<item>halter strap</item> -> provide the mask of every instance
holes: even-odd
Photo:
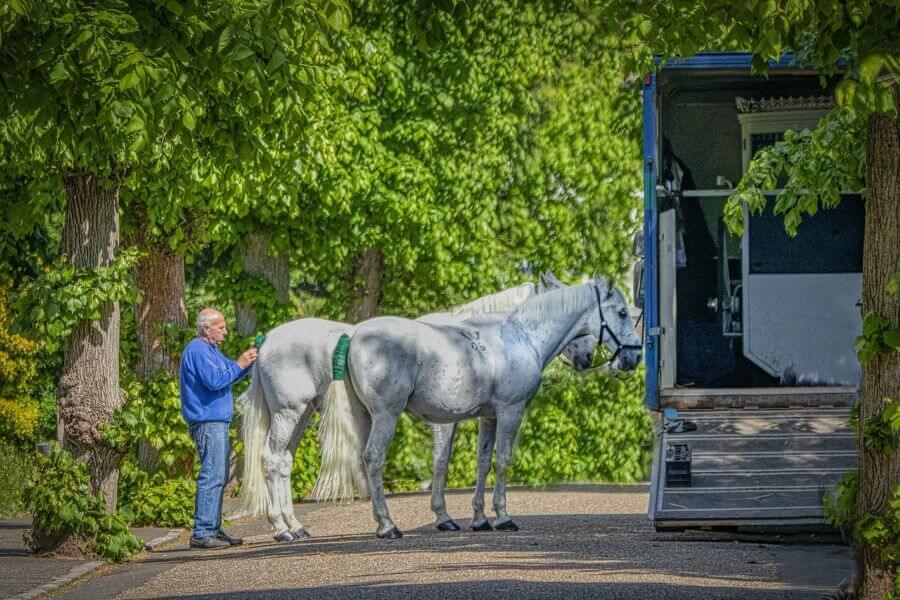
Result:
[[[610,339],[616,344],[616,348],[612,355],[605,361],[604,365],[611,365],[623,350],[642,350],[642,346],[635,344],[623,344],[613,330],[609,326],[607,322],[603,311],[602,302],[597,284],[595,281],[593,287],[598,304],[598,310],[601,324],[600,335],[597,345],[603,345],[604,333],[608,334]]]

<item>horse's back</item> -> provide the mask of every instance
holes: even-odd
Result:
[[[407,408],[416,416],[434,422],[453,422],[481,414],[481,408],[490,402],[494,364],[491,339],[495,328],[474,329],[470,326],[434,324],[391,317],[381,317],[364,322],[356,330],[350,345],[349,365],[352,381],[360,398],[371,411],[377,404],[397,411]]]
[[[355,386],[370,393],[378,393],[385,385],[384,381],[389,379],[395,387],[406,387],[414,376],[414,368],[417,361],[417,334],[424,324],[396,317],[377,317],[363,322],[355,329],[348,352],[348,365]]]
[[[315,318],[303,318],[283,324],[268,332],[265,342],[260,349],[259,368],[273,393],[282,398],[285,403],[289,397],[298,402],[309,400],[322,394],[331,380],[331,358],[334,347],[342,334],[352,334],[353,325]]]

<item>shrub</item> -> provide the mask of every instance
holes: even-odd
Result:
[[[120,466],[119,493],[121,510],[131,511],[134,525],[154,525],[170,527],[189,527],[192,523],[196,485],[193,479],[182,476],[168,476],[162,470],[151,474],[140,468],[131,460],[126,459]]]
[[[508,477],[510,483],[544,485],[562,482],[631,482],[645,479],[648,472],[652,439],[650,420],[644,405],[642,369],[620,380],[599,370],[578,374],[559,363],[554,363],[547,370],[541,387],[530,405],[522,424]],[[390,448],[384,471],[385,487],[392,491],[420,490],[421,483],[431,478],[431,436],[427,426],[404,412],[398,421],[397,432]],[[471,487],[476,479],[477,421],[460,423],[456,436],[447,483],[448,487]],[[320,462],[314,422],[298,449],[291,475],[295,498],[307,494],[314,484]]]
[[[33,514],[33,530],[25,540],[34,551],[52,551],[70,540],[83,545],[109,563],[122,560],[141,550],[142,544],[128,529],[128,515],[118,512],[105,514],[103,500],[90,492],[86,463],[78,461],[54,443],[50,455],[40,457],[25,491],[26,504]]]
[[[0,479],[3,483],[0,487],[0,520],[11,518],[19,515],[25,512],[24,490],[27,480],[35,462],[35,457],[34,453],[4,442],[0,442]]]
[[[5,290],[0,289],[0,442],[5,441],[21,443],[32,442],[38,430],[39,422],[39,406],[35,394],[35,387],[38,377],[38,371],[35,358],[38,349],[37,344],[19,335],[10,333],[7,328],[8,322],[8,315]]]
[[[195,491],[194,470],[194,446],[180,411],[179,381],[169,373],[162,372],[152,378],[140,381],[132,374],[126,374],[122,381],[127,395],[126,402],[106,432],[108,438],[115,447],[127,450],[128,454],[121,464],[118,497],[119,504],[133,512],[135,524],[154,524],[164,526],[190,526],[192,517]],[[143,439],[156,451],[156,470],[151,473],[138,466],[137,455],[138,445]]]

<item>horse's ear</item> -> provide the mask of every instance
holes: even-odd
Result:
[[[538,282],[536,288],[537,293],[542,293],[548,290],[549,288],[548,282],[546,281],[544,272],[539,274]]]
[[[611,280],[596,273],[594,275],[594,281],[598,288],[604,292],[604,300],[609,300],[613,296],[614,292],[613,285]]]
[[[552,271],[548,269],[542,276],[545,280],[548,286],[552,288],[558,288],[565,287],[555,276]]]

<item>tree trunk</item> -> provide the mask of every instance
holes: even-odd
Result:
[[[164,328],[168,326],[182,328],[188,326],[188,316],[185,298],[185,267],[184,258],[171,250],[166,242],[148,239],[146,219],[141,219],[135,232],[134,243],[147,252],[147,256],[138,261],[135,270],[135,281],[142,297],[135,318],[140,346],[140,353],[135,369],[140,379],[148,379],[163,371],[176,375],[179,365],[177,352],[170,352],[171,347]],[[140,440],[138,448],[138,464],[150,473],[156,471],[158,452],[147,440]]]
[[[185,263],[183,257],[170,250],[166,243],[153,242],[143,247],[149,255],[138,262],[136,272],[136,282],[141,294],[141,299],[136,318],[141,351],[135,371],[142,378],[150,378],[162,370],[174,374],[178,373],[179,359],[177,353],[170,352],[168,335],[159,329],[169,326],[183,328],[188,325],[188,315],[185,300]]]
[[[900,121],[881,115],[871,115],[868,124],[867,190],[863,266],[863,314],[873,312],[888,317],[892,329],[900,325],[900,296],[889,294],[886,289],[890,277],[900,270]],[[900,351],[880,355],[863,368],[862,403],[859,419],[861,431],[859,449],[860,453],[859,486],[855,512],[858,519],[865,515],[884,516],[890,509],[891,488],[900,482],[900,448],[888,453],[883,450],[867,448],[863,434],[866,421],[883,410],[885,397],[900,401]],[[879,550],[857,539],[854,543],[859,569],[856,585],[857,597],[861,599],[881,600],[892,586],[895,574],[894,565],[882,560]],[[894,100],[897,105],[898,87],[894,85]]]
[[[350,305],[344,318],[347,322],[356,323],[375,316],[380,308],[382,298],[381,285],[384,274],[384,257],[378,248],[369,248],[362,252],[356,264],[353,283],[354,287],[350,301]]]
[[[290,299],[290,267],[288,257],[282,254],[275,255],[270,252],[271,239],[269,235],[261,232],[251,232],[241,253],[244,273],[251,276],[264,277],[275,290],[277,301],[281,304],[287,304]],[[236,329],[242,336],[248,336],[256,333],[259,317],[251,306],[239,303],[235,303]]]
[[[118,302],[108,302],[101,307],[100,319],[93,321],[84,321],[75,326],[64,347],[64,369],[57,390],[60,419],[64,427],[63,446],[77,459],[87,463],[92,491],[105,497],[107,512],[115,510],[120,453],[106,444],[100,426],[111,422],[115,410],[121,406],[123,398],[119,385],[119,356],[120,310]],[[77,268],[97,268],[112,264],[119,244],[118,190],[121,183],[91,174],[63,173],[67,204],[62,240],[63,251]]]

